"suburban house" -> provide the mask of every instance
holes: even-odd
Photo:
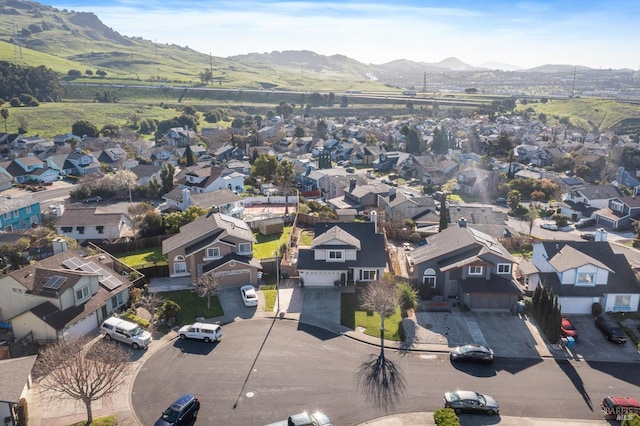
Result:
[[[615,197],[619,197],[621,195],[619,190],[614,185],[593,185],[587,184],[580,188],[576,188],[567,193],[563,194],[562,201],[570,201],[576,203],[580,202],[587,206],[595,208],[603,208],[609,206],[609,200]]]
[[[240,195],[228,189],[220,189],[215,191],[203,193],[192,193],[187,189],[174,188],[173,190],[163,196],[165,204],[162,208],[163,211],[175,210],[184,211],[191,206],[197,206],[215,212],[242,219],[244,208],[243,197]]]
[[[453,205],[448,210],[449,222],[453,224],[459,223],[462,221],[466,222],[467,226],[489,235],[494,238],[498,239],[507,237],[516,234],[515,230],[509,229],[508,222],[508,215],[504,211],[483,206],[483,207],[459,205]]]
[[[540,284],[551,290],[557,297],[563,314],[590,314],[593,303],[600,303],[605,312],[637,312],[640,300],[640,283],[624,255],[615,253],[606,239],[606,231],[596,231],[596,242],[576,241],[547,241],[533,244],[533,255],[531,261],[521,268],[522,278],[527,290],[531,292]]]
[[[161,176],[162,166],[149,164],[138,164],[137,166],[133,167],[129,170],[135,174],[137,179],[136,183],[141,186],[147,186],[154,178],[158,184],[162,182]]]
[[[113,242],[134,237],[133,223],[132,219],[125,213],[104,213],[95,208],[61,208],[62,212],[56,220],[55,227],[57,234],[76,239],[80,242],[89,241],[103,242],[104,241]]]
[[[344,285],[377,280],[382,278],[387,262],[384,237],[377,228],[377,215],[372,214],[372,222],[330,223],[316,223],[315,228],[315,236],[309,249],[299,249],[298,254],[297,267],[300,279],[300,284],[305,286],[326,287],[337,285]]]
[[[219,277],[221,286],[228,286],[244,284],[256,284],[258,271],[262,268],[260,262],[253,258],[253,245],[256,241],[252,231],[244,221],[222,214],[212,212],[196,219],[192,222],[181,227],[179,233],[163,241],[162,246],[163,254],[167,255],[170,277],[190,277],[192,282],[196,282],[202,275],[209,273]]]
[[[390,187],[387,195],[378,195],[378,207],[385,212],[385,217],[389,220],[398,220],[411,219],[420,216],[429,211],[436,211],[436,203],[431,197],[421,196],[416,196],[412,193],[399,190],[394,187]]]
[[[608,206],[600,209],[594,212],[593,216],[596,220],[596,224],[605,228],[615,230],[625,230],[631,228],[632,223],[640,218],[640,197],[633,196],[615,197],[609,200]]]
[[[460,220],[457,226],[451,226],[432,236],[428,237],[426,245],[417,247],[411,254],[414,264],[413,277],[416,281],[421,294],[437,295],[445,299],[455,298],[471,309],[510,309],[518,300],[521,293],[512,278],[512,271],[516,262],[509,252],[494,238],[482,232],[466,226],[466,222]]]
[[[20,400],[27,397],[27,393],[32,385],[32,379],[31,372],[36,361],[38,355],[33,355],[10,359],[0,359],[0,381],[3,385],[0,388],[0,418],[4,420],[4,426],[16,426],[18,423],[15,417],[16,407]]]
[[[90,154],[85,154],[78,149],[72,153],[49,156],[44,160],[49,168],[57,171],[60,176],[76,175],[77,176],[101,172],[101,164]]]
[[[81,251],[67,251],[63,240],[58,242],[61,251],[57,254],[13,272],[0,278],[0,321],[6,321],[10,323],[15,337],[19,339],[31,333],[35,341],[49,342],[86,335],[96,329],[103,320],[128,303],[130,281],[113,270],[113,261],[111,257],[103,255],[87,256]]]
[[[34,156],[26,156],[24,157],[17,158],[8,163],[2,164],[2,167],[12,176],[14,181],[18,183],[35,182],[52,182],[58,179],[58,172],[45,166],[45,162]]]
[[[499,177],[497,173],[477,168],[467,168],[458,172],[457,177],[460,192],[466,194],[475,196],[485,200],[491,199],[496,191]]]
[[[21,197],[11,198],[0,197],[0,229],[6,232],[10,232],[27,229],[41,222],[41,214],[40,203],[34,199],[31,195],[26,195]]]
[[[92,154],[97,160],[100,164],[106,165],[109,169],[114,170],[120,170],[124,169],[128,159],[128,156],[125,150],[118,146],[112,148],[108,148],[101,151]]]
[[[189,189],[193,193],[211,192],[220,189],[229,189],[238,192],[244,192],[244,175],[232,170],[217,166],[201,165],[197,165],[184,168],[176,177],[176,183],[179,188],[184,189]]]

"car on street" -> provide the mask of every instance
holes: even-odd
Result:
[[[219,324],[202,323],[189,324],[184,326],[179,329],[178,334],[181,339],[193,339],[202,340],[206,342],[220,341],[223,335],[221,327]]]
[[[610,319],[603,315],[599,315],[595,320],[595,324],[600,331],[602,332],[606,339],[612,342],[622,344],[627,342],[627,338],[624,332],[620,326],[614,321]]]
[[[571,337],[577,340],[579,333],[575,326],[573,324],[568,318],[564,317],[562,317],[561,322],[561,335],[564,337]]]
[[[499,405],[497,401],[489,395],[485,395],[472,391],[455,391],[445,393],[443,398],[445,408],[450,408],[454,410],[456,414],[467,413],[478,413],[490,415],[495,415],[499,414]]]
[[[580,233],[580,238],[589,241],[595,241],[595,233],[582,233],[581,235]]]
[[[258,298],[256,290],[252,285],[243,285],[240,289],[243,302],[245,306],[249,307],[258,306]]]
[[[601,403],[601,408],[606,420],[616,420],[620,421],[623,420],[624,416],[628,414],[636,414],[640,415],[640,402],[636,399],[632,397],[606,396]]]
[[[449,355],[452,362],[471,362],[484,363],[488,364],[493,362],[494,356],[493,350],[485,346],[476,344],[468,344],[452,348]]]
[[[197,417],[200,407],[200,402],[198,398],[192,394],[184,394],[173,403],[164,411],[159,419],[155,422],[155,426],[175,426],[191,424]]]
[[[595,225],[596,222],[594,218],[581,218],[579,221],[574,224],[575,228],[578,229],[584,228]]]
[[[87,203],[99,202],[102,200],[100,196],[92,196],[87,198],[86,198],[84,202]]]
[[[552,231],[558,231],[559,229],[559,228],[555,223],[551,223],[549,222],[547,223],[543,223],[539,226],[543,229],[549,230]]]
[[[331,422],[328,416],[321,412],[317,412],[310,414],[306,412],[301,413],[295,414],[290,416],[285,420],[284,420],[270,424],[266,426],[332,426]]]

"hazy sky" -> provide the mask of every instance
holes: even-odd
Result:
[[[380,64],[400,59],[434,63],[449,57],[455,57],[473,66],[489,62],[504,63],[526,68],[547,64],[583,65],[595,68],[640,68],[640,0],[536,0],[530,1],[408,0],[380,1],[376,0],[310,1],[237,0],[233,1],[113,0],[43,0],[59,9],[93,12],[108,26],[125,36],[140,36],[151,41],[187,46],[203,53],[224,57],[247,53],[292,50],[308,50],[325,55],[341,54],[365,63]]]

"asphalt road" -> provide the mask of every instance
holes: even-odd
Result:
[[[132,401],[135,412],[142,424],[153,424],[163,409],[184,392],[192,392],[200,397],[203,404],[196,424],[263,425],[305,410],[320,410],[328,414],[335,425],[354,425],[391,413],[433,411],[442,406],[442,396],[445,391],[456,389],[474,390],[492,395],[500,402],[502,415],[550,418],[563,418],[600,420],[599,403],[608,394],[637,395],[640,384],[640,373],[634,364],[535,359],[499,358],[490,366],[452,365],[445,354],[411,353],[402,354],[388,349],[384,354],[400,367],[405,383],[405,389],[395,406],[386,411],[380,408],[357,385],[354,372],[372,355],[378,355],[379,349],[317,328],[286,320],[256,319],[231,323],[224,327],[224,339],[218,344],[176,340],[152,355],[142,368],[134,383]],[[474,424],[499,424],[499,418],[471,416]]]

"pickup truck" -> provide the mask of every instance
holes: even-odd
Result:
[[[193,339],[204,340],[205,342],[220,341],[223,335],[221,327],[217,324],[201,323],[195,323],[190,325],[186,325],[180,328],[178,332],[180,339]]]

